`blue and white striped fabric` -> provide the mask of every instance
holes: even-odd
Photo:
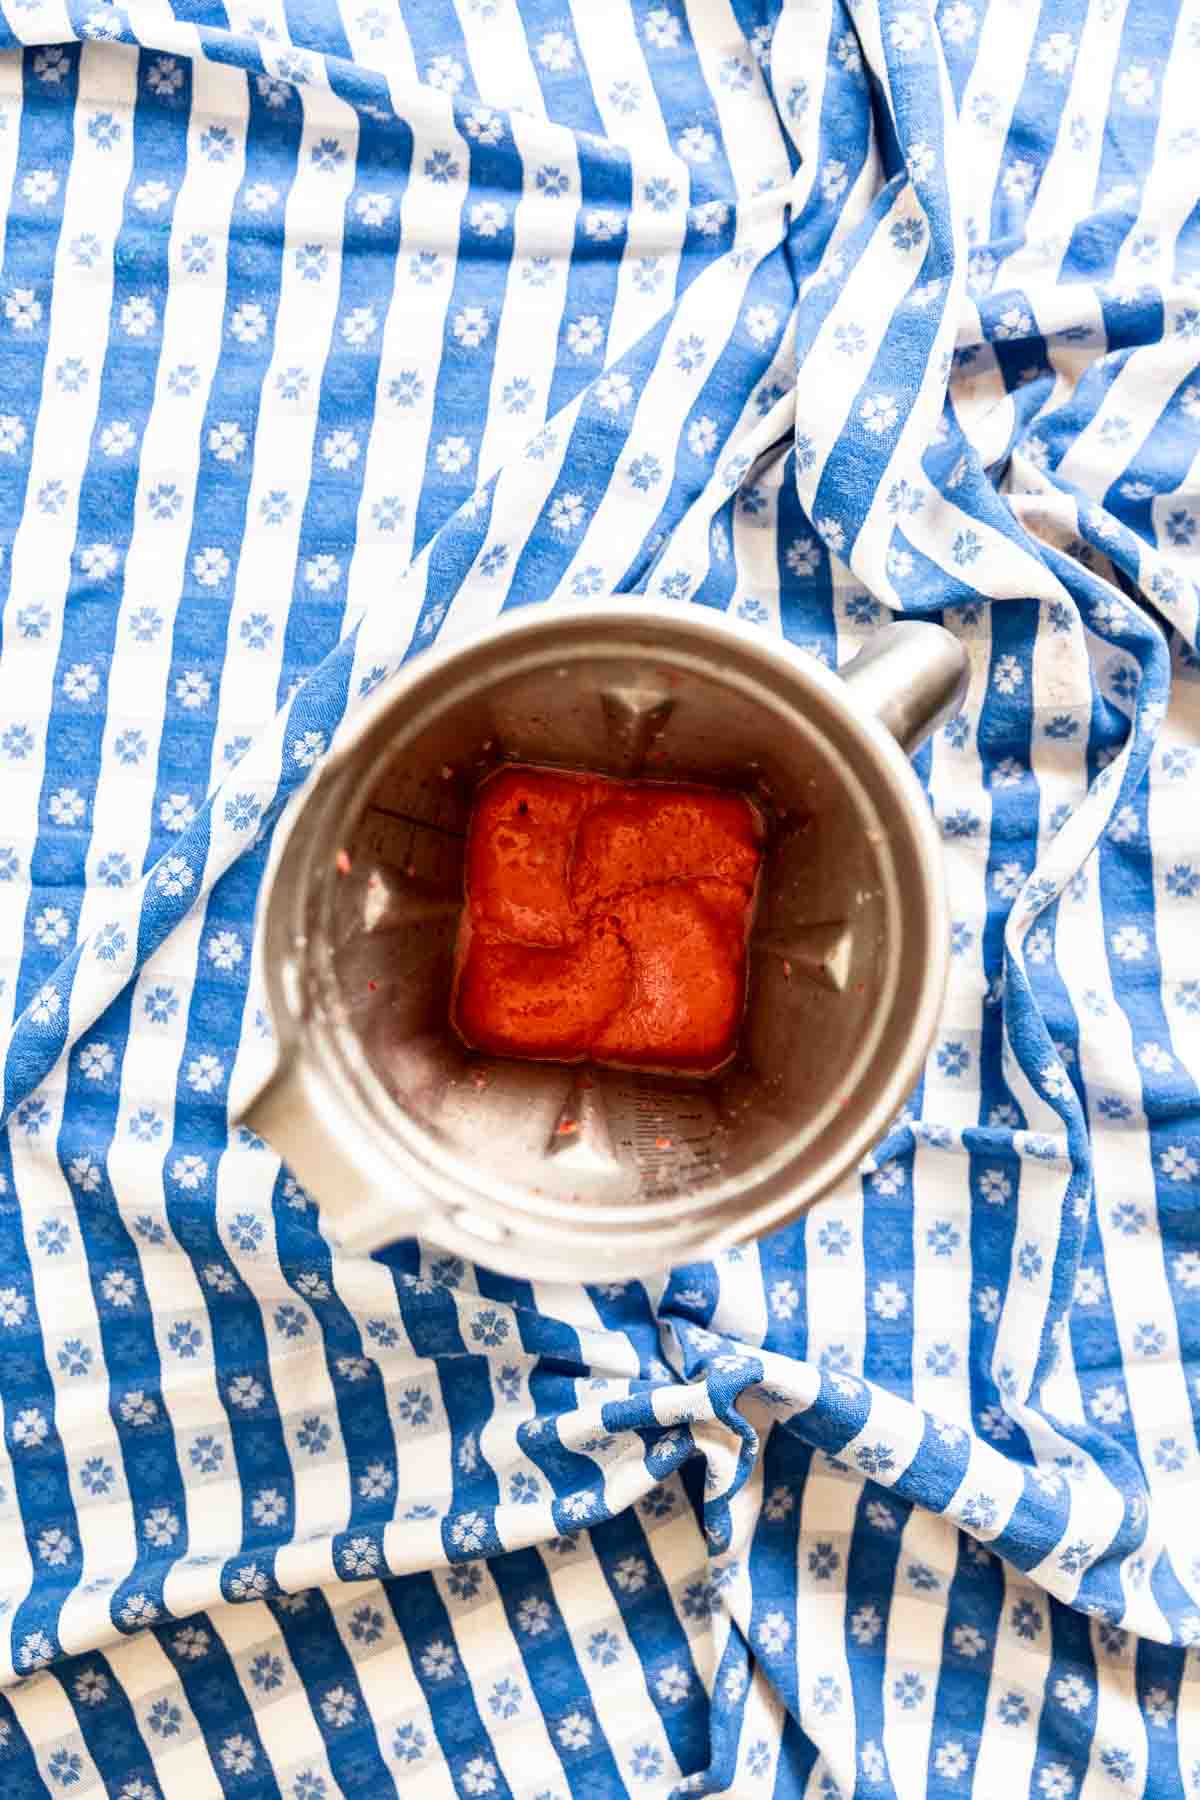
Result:
[[[1200,1789],[1200,1460],[1200,1039],[1197,566],[1200,549],[1200,1],[728,0],[208,0],[5,0],[0,77],[0,944],[5,1136],[0,1214],[0,1780],[11,1795],[599,1800],[615,1795],[1164,1797]],[[503,1279],[407,1241],[376,1261],[331,1255],[314,1205],[264,1144],[226,1121],[272,1059],[251,927],[277,821],[365,693],[433,639],[475,633],[505,608],[615,591],[730,611],[836,665],[895,611],[940,616],[971,652],[969,704],[918,761],[946,846],[955,956],[943,1023],[917,1093],[867,1167],[785,1233],[657,1282],[566,1289]]]

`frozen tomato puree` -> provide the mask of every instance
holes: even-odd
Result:
[[[761,856],[759,814],[741,794],[699,786],[614,780],[532,767],[511,767],[489,778],[479,790],[468,833],[465,906],[458,944],[452,1021],[463,1040],[478,1050],[522,1058],[596,1062],[692,1074],[713,1072],[732,1055],[744,1007],[746,944]]]

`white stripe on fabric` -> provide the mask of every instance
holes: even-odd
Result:
[[[1193,209],[1194,201],[1180,182],[1167,179],[1174,160],[1168,151],[1152,160],[1140,185],[1138,218],[1119,246],[1113,274],[1117,283],[1157,279],[1168,291],[1178,281],[1179,235]],[[1172,42],[1164,48],[1158,91],[1153,101],[1156,138],[1164,146],[1195,119],[1195,50],[1200,11],[1194,3],[1179,6]]]
[[[1050,1665],[1051,1649],[1045,1596],[1014,1568],[1003,1564],[1004,1595],[995,1653],[987,1687],[986,1728],[981,1736],[974,1773],[974,1788],[981,1794],[1031,1792],[1042,1698]]]
[[[898,1800],[924,1800],[945,1615],[926,1590],[908,1582],[904,1572],[914,1562],[933,1572],[942,1588],[947,1587],[955,1574],[957,1534],[943,1519],[915,1507],[902,1532],[896,1584],[887,1620],[883,1707],[883,1747]]]
[[[87,466],[100,391],[100,370],[108,337],[113,278],[112,246],[120,227],[124,187],[131,161],[132,131],[128,125],[110,149],[102,149],[87,131],[90,108],[106,101],[128,109],[136,98],[136,65],[126,56],[116,62],[106,46],[85,45],[80,52],[73,155],[66,176],[52,297],[35,295],[33,303],[50,311],[42,390],[34,427],[24,513],[9,552],[10,582],[6,624],[35,595],[49,614],[48,628],[34,638],[6,629],[6,652],[0,670],[0,715],[31,726],[34,742],[20,761],[5,758],[3,826],[7,840],[20,851],[24,870],[36,838],[45,767],[45,728],[54,704],[58,653],[70,583],[80,487]],[[26,893],[25,882],[12,881],[0,889],[0,928],[5,945],[20,942]],[[98,239],[101,248],[87,275],[92,304],[81,309],[75,301],[77,275],[70,244],[87,229]],[[81,387],[58,379],[57,371],[72,356],[84,361],[88,377]],[[0,1023],[6,1026],[12,1015],[16,984],[11,978],[0,986]],[[65,782],[54,794],[72,796],[63,821],[86,809],[87,796]],[[52,820],[67,802],[47,799]]]
[[[1088,9],[1075,51],[1070,86],[1065,94],[1056,152],[1047,162],[1026,219],[1023,239],[995,272],[995,287],[999,291],[1028,282],[1041,288],[1044,280],[1047,299],[1054,299],[1052,278],[1068,247],[1062,230],[1075,208],[1075,195],[1095,195],[1103,151],[1104,131],[1127,14],[1127,0],[1110,0],[1109,4]],[[1064,353],[1061,346],[1053,346],[1051,362]],[[989,19],[999,20],[999,15],[988,12]]]
[[[248,1191],[224,1158],[217,1176],[217,1221],[228,1257],[258,1303],[271,1360],[270,1374],[294,1484],[294,1516],[291,1542],[279,1545],[275,1567],[276,1578],[287,1591],[328,1584],[336,1579],[331,1538],[348,1523],[352,1502],[348,1465],[333,1385],[317,1320],[303,1294],[288,1285],[279,1266],[271,1198],[270,1163],[265,1158],[254,1189]],[[250,1209],[265,1231],[258,1248],[248,1250],[233,1221]],[[302,1340],[297,1345],[276,1315],[285,1303],[306,1322]],[[308,1421],[316,1420],[317,1434],[329,1433],[324,1451],[310,1454],[301,1437],[313,1438]]]
[[[764,192],[770,187],[789,184],[791,173],[779,112],[768,90],[756,58],[745,53],[742,25],[728,0],[685,0],[685,6],[694,21],[693,30],[700,64],[719,118],[724,153],[728,158],[739,198]],[[752,82],[734,84],[722,78],[722,66],[730,58],[752,67]]]
[[[61,1121],[64,1090],[56,1081],[40,1090],[52,1116],[37,1138],[14,1132],[10,1144],[17,1193],[30,1196],[23,1217],[25,1245],[31,1269],[33,1299],[47,1340],[47,1364],[55,1395],[54,1425],[62,1442],[82,1558],[79,1583],[65,1595],[57,1622],[59,1639],[69,1652],[110,1634],[108,1590],[122,1573],[136,1563],[138,1550],[131,1502],[120,1481],[123,1464],[120,1441],[111,1418],[97,1313],[71,1193],[53,1149]],[[85,1465],[90,1457],[100,1457],[118,1473],[113,1499],[97,1505],[85,1481]],[[93,1359],[82,1381],[70,1373],[71,1361],[57,1355],[65,1341],[78,1342]],[[34,1447],[39,1440],[32,1429],[25,1442]]]
[[[135,1715],[156,1778],[164,1795],[183,1792],[200,1800],[217,1799],[223,1791],[211,1759],[209,1748],[172,1663],[154,1633],[144,1632],[131,1639],[120,1639],[107,1650],[108,1663]],[[161,1721],[158,1731],[149,1723],[152,1718]],[[157,1702],[160,1712],[152,1712]]]
[[[492,6],[473,5],[471,0],[453,0],[468,56],[475,86],[482,101],[495,109],[509,109],[514,136],[522,113],[538,119],[546,116],[545,101],[515,0],[499,0]]]
[[[658,1713],[645,1705],[645,1672],[598,1563],[592,1558],[571,1559],[563,1565],[548,1564],[548,1579],[557,1604],[568,1626],[583,1679],[600,1727],[622,1772],[627,1769],[633,1743],[650,1745],[660,1753],[664,1781],[678,1780],[680,1771]],[[616,1667],[601,1667],[587,1652],[588,1635],[600,1628],[611,1633],[620,1647]],[[651,1543],[657,1556],[663,1547],[659,1541]]]
[[[489,480],[547,420],[547,404],[555,372],[558,333],[564,306],[580,196],[580,168],[574,140],[564,133],[552,135],[543,124],[514,115],[511,124],[515,144],[524,166],[527,183],[514,208],[512,255],[505,298],[494,332],[494,355],[488,410],[478,457],[479,483]],[[530,174],[545,166],[565,178],[566,189],[556,198],[529,186]],[[544,280],[532,257],[550,258],[549,278]],[[527,278],[537,271],[537,284]]]
[[[144,967],[132,997],[130,1033],[122,1063],[115,1140],[106,1162],[117,1207],[138,1256],[138,1275],[152,1310],[162,1399],[172,1427],[179,1466],[186,1471],[194,1434],[224,1429],[224,1415],[211,1354],[187,1362],[168,1354],[168,1327],[182,1312],[191,1318],[206,1320],[205,1298],[189,1261],[179,1256],[167,1223],[166,1182],[172,1178],[166,1161],[174,1133],[176,1093],[186,1041],[186,1020],[203,920],[190,917]],[[241,1513],[236,1483],[223,1479],[214,1483],[185,1483],[187,1557],[166,1572],[164,1591],[171,1606],[185,1612],[207,1595],[210,1576],[192,1559],[207,1552],[227,1554],[240,1543]],[[152,1021],[145,1001],[165,980],[180,1002],[178,1012],[163,1026]],[[150,1109],[162,1126],[156,1137],[144,1143],[133,1136],[129,1124],[142,1107]]]
[[[758,1243],[751,1242],[725,1251],[715,1259],[718,1272],[718,1294],[709,1321],[711,1330],[732,1333],[743,1345],[761,1345],[771,1325]]]
[[[819,1456],[814,1459],[802,1494],[796,1568],[796,1617],[804,1620],[803,1641],[798,1632],[797,1655],[801,1726],[833,1768],[847,1770],[853,1767],[858,1729],[846,1650],[846,1585],[850,1546],[862,1490],[859,1482],[826,1471]]]
[[[1179,1691],[1176,1725],[1179,1750],[1179,1769],[1192,1772],[1200,1761],[1200,1658],[1191,1653],[1186,1659]]]
[[[1080,1044],[1080,1069],[1090,1092],[1117,1092],[1134,1107],[1135,1126],[1096,1114],[1092,1118],[1094,1195],[1115,1324],[1121,1340],[1122,1370],[1146,1481],[1155,1502],[1160,1495],[1170,1515],[1179,1483],[1156,1468],[1154,1450],[1160,1434],[1191,1412],[1186,1380],[1179,1361],[1142,1364],[1132,1349],[1137,1326],[1145,1319],[1170,1326],[1174,1316],[1159,1241],[1146,1231],[1126,1233],[1120,1222],[1141,1213],[1153,1220],[1157,1205],[1149,1141],[1140,1113],[1141,1085],[1130,1028],[1116,1001],[1110,976],[1098,880],[1091,883],[1087,897],[1073,912],[1071,930],[1058,932],[1056,951],[1065,978],[1076,992],[1092,989],[1104,1004],[1108,1021],[1103,1051],[1085,1033]],[[1090,1406],[1092,1420],[1104,1422],[1109,1401],[1098,1393]],[[1123,1417],[1124,1397],[1115,1392],[1110,1404]],[[1119,1496],[1113,1493],[1114,1527],[1120,1510]]]
[[[0,1392],[0,1489],[4,1497],[0,1500],[0,1566],[9,1572],[9,1604],[12,1609],[32,1591],[35,1569],[17,1501],[11,1457],[8,1450],[9,1434],[14,1416],[22,1409],[17,1405],[6,1406],[4,1396]],[[7,1687],[17,1676],[15,1648],[12,1630],[0,1630],[0,1681]]]
[[[990,7],[985,10],[979,34],[978,49],[964,89],[959,115],[956,167],[965,218],[977,220],[981,229],[992,207],[1010,127],[1029,66],[1030,50],[1039,26],[1039,9],[1025,8],[1004,13]]]
[[[295,570],[306,501],[313,485],[334,479],[341,463],[362,453],[352,432],[345,443],[328,431],[318,443],[318,413],[324,363],[334,337],[341,271],[341,216],[356,173],[357,113],[330,92],[306,87],[301,90],[304,118],[297,166],[286,204],[281,267],[271,355],[258,406],[245,530],[241,537],[227,658],[221,688],[221,715],[213,751],[214,781],[220,769],[220,745],[229,726],[266,717],[273,710],[287,626],[287,591],[280,577]],[[268,647],[251,656],[236,654],[236,647],[250,615],[267,612],[275,628]],[[312,244],[329,259],[319,280],[308,280],[298,260]],[[341,320],[339,348],[359,342],[353,310]],[[306,379],[301,399],[292,402],[285,375],[300,369]]]
[[[522,1793],[529,1768],[545,1769],[545,1780],[566,1780],[561,1753],[544,1718],[540,1715],[522,1654],[521,1644],[511,1628],[497,1588],[485,1566],[482,1592],[470,1611],[462,1616],[455,1640],[482,1719],[493,1728],[489,1748],[502,1776],[514,1793]],[[503,1730],[495,1727],[504,1716],[496,1694],[500,1682],[506,1682],[520,1694],[513,1693],[510,1703],[517,1707],[516,1724]],[[434,1577],[447,1611],[453,1620],[457,1608],[444,1571]],[[581,1645],[577,1652],[582,1668],[588,1660]]]
[[[1079,1800],[1106,1800],[1113,1792],[1114,1776],[1103,1760],[1116,1749],[1128,1756],[1132,1767],[1129,1774],[1119,1777],[1133,1792],[1146,1791],[1147,1769],[1147,1729],[1138,1698],[1136,1672],[1136,1646],[1127,1639],[1119,1651],[1113,1651],[1111,1630],[1093,1621],[1091,1628],[1091,1644],[1096,1663],[1096,1717],[1088,1764],[1079,1786]],[[1185,1695],[1180,1689],[1180,1716]]]
[[[604,124],[606,136],[616,143],[631,147],[642,142],[656,166],[665,166],[673,151],[636,24],[637,16],[632,8],[598,8],[585,0],[573,6],[572,23],[591,77],[597,110]],[[635,90],[628,112],[613,95],[618,80]]]
[[[3,266],[8,220],[21,139],[24,75],[23,59],[19,51],[0,52],[0,114],[5,122],[0,132],[0,266]]]
[[[391,1604],[378,1582],[357,1583],[344,1597],[327,1593],[342,1646],[354,1660],[354,1673],[375,1730],[381,1756],[395,1780],[397,1793],[423,1800],[460,1800],[448,1762],[437,1754],[437,1735],[403,1637],[393,1617]],[[360,1637],[354,1636],[353,1619],[365,1607],[378,1614],[382,1622],[379,1639],[364,1652]],[[433,1752],[420,1758],[419,1768],[412,1766],[416,1758],[405,1754],[396,1727],[413,1726]],[[457,1647],[465,1632],[453,1635]]]
[[[7,1691],[6,1697],[20,1726],[36,1750],[37,1759],[46,1790],[52,1794],[60,1785],[59,1774],[67,1773],[75,1777],[71,1792],[78,1791],[81,1800],[88,1796],[104,1796],[105,1788],[79,1731],[75,1715],[65,1694],[53,1679],[18,1684]]]
[[[379,390],[387,399],[372,421],[355,544],[349,566],[348,603],[355,611],[369,606],[375,595],[392,591],[414,552],[416,516],[423,486],[441,367],[442,348],[453,292],[453,274],[444,255],[449,221],[457,232],[466,191],[470,144],[456,129],[453,111],[439,95],[418,109],[401,88],[394,98],[412,133],[412,176],[399,201],[401,238],[382,338]],[[371,514],[375,502],[383,493],[396,494],[401,508],[396,530],[385,537],[373,528]],[[381,216],[382,202],[395,203],[383,188],[369,190],[354,201],[356,214],[368,228]],[[424,171],[436,151],[449,151],[457,174],[440,184]],[[420,391],[402,404],[392,397],[391,382],[416,375]],[[404,381],[405,395],[415,391]]]
[[[91,888],[82,924],[90,932],[109,903],[97,876],[101,860],[117,847],[137,870],[143,862],[157,822],[152,811],[156,790],[155,757],[128,769],[116,746],[125,730],[141,728],[152,743],[161,732],[173,657],[173,624],[185,575],[208,392],[221,347],[229,212],[244,169],[245,81],[225,68],[198,61],[193,67],[193,97],[187,137],[187,163],[172,211],[170,267],[179,270],[182,244],[196,235],[206,236],[215,254],[208,277],[202,280],[172,279],[161,312],[161,339],[155,399],[141,437],[135,514],[123,571],[123,587],[107,693],[106,723],[88,857]],[[204,674],[180,670],[172,696],[183,706],[196,706],[208,681]],[[161,482],[173,483],[181,498],[178,512],[159,519],[152,514],[147,495]],[[230,134],[228,160],[206,156],[201,145],[205,132],[216,123]],[[195,366],[198,380],[184,393],[168,391],[169,372],[181,361]],[[203,770],[195,770],[195,785],[180,797],[184,804],[197,808],[204,792]],[[159,621],[150,635],[138,625],[144,608],[150,608]]]

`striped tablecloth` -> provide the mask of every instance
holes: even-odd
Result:
[[[1196,1405],[1200,1405],[1200,875],[1196,565],[1200,436],[1200,3],[1168,0],[857,0],[295,0],[4,0],[0,63],[0,1021],[5,1031],[0,1213],[0,1780],[11,1795],[547,1800],[653,1796],[1177,1796],[1200,1779]],[[475,632],[504,608],[612,592],[727,610],[835,666],[895,612],[938,615],[970,650],[968,705],[917,761],[946,844],[955,955],[943,1022],[917,1092],[865,1169],[780,1236],[649,1283],[552,1289],[495,1276],[408,1241],[376,1261],[332,1256],[315,1205],[267,1147],[227,1118],[272,1060],[252,923],[277,820],[367,692],[437,637]]]

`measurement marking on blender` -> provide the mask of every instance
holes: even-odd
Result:
[[[429,830],[461,841],[465,841],[465,833],[420,817],[373,803],[367,808],[367,812],[375,812],[425,830]]]

